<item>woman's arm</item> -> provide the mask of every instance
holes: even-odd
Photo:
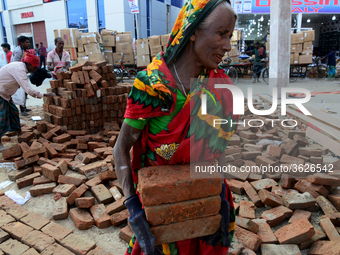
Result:
[[[136,194],[134,187],[133,181],[132,170],[130,155],[130,151],[133,145],[138,139],[142,131],[142,130],[134,128],[123,122],[122,128],[118,137],[118,139],[113,150],[113,155],[114,157],[116,174],[124,192],[124,196],[127,198],[131,196]]]

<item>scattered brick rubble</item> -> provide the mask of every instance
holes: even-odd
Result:
[[[95,226],[99,228],[106,228],[112,225],[122,227],[119,237],[128,243],[133,233],[127,223],[129,213],[123,204],[124,196],[115,174],[112,149],[119,134],[119,126],[117,122],[103,122],[102,131],[94,134],[88,134],[95,129],[81,130],[69,130],[64,126],[54,125],[43,120],[33,127],[24,127],[22,135],[18,137],[19,144],[3,151],[4,160],[14,161],[18,170],[9,172],[9,179],[16,182],[19,188],[30,186],[31,196],[56,193],[53,217],[55,221],[67,218],[69,214],[77,228],[85,230]],[[247,173],[239,171],[227,174],[227,180],[235,199],[239,198],[240,202],[234,204],[237,212],[235,237],[228,254],[254,254],[258,251],[265,255],[280,254],[301,254],[301,250],[308,249],[308,254],[339,254],[340,248],[340,211],[340,176],[340,159],[333,163],[333,173],[267,173],[263,175],[258,171]],[[301,123],[294,129],[281,126],[279,121],[272,128],[269,119],[278,119],[274,115],[263,117],[247,115],[247,119],[262,119],[265,124],[261,127],[240,126],[231,139],[226,151],[226,162],[239,169],[243,166],[288,166],[296,164],[329,166],[322,156],[327,154],[328,150],[306,139]],[[176,190],[176,194],[168,195],[174,192],[173,185],[179,181],[170,176],[176,168],[184,172],[185,166],[176,166],[170,171],[167,166],[158,170],[163,181],[162,189],[167,188],[167,192],[157,192],[158,187],[153,185],[150,179],[141,177],[140,191],[148,219],[152,225],[153,233],[164,238],[159,240],[171,240],[173,233],[187,237],[190,225],[197,232],[204,216],[207,221],[216,216],[218,194],[220,185],[195,185],[194,180],[190,189]],[[32,247],[43,254],[48,248],[51,255],[55,250],[64,248],[77,254],[95,254],[95,244],[86,241],[85,247],[75,248],[75,244],[83,244],[79,237],[69,233],[65,236],[50,234],[46,228],[47,224],[57,224],[27,211],[23,207],[13,204],[4,195],[0,199],[0,226],[8,238],[0,239],[0,249],[9,254],[5,249],[12,245],[25,252]],[[311,222],[311,212],[318,212],[323,215],[319,223]],[[168,214],[169,207],[186,211],[186,214]],[[197,213],[193,208],[203,208],[204,203],[209,205],[205,211]],[[7,234],[10,229],[14,232],[17,226],[23,229],[19,233],[9,233],[12,239]],[[149,177],[148,169],[140,170],[140,176],[144,173]],[[83,196],[87,190],[92,192],[92,197]],[[273,141],[282,142],[274,145]],[[42,241],[36,243],[37,237]],[[203,193],[202,187],[207,188]],[[197,196],[200,192],[205,195]],[[261,210],[261,214],[255,213]]]

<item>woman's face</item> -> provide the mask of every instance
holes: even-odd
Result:
[[[234,15],[227,7],[223,7],[214,10],[216,15],[208,27],[204,29],[197,29],[194,34],[190,39],[194,44],[194,53],[199,64],[209,69],[214,69],[218,68],[218,64],[222,61],[222,58],[226,52],[231,50],[231,46],[230,42],[234,29],[236,20]]]

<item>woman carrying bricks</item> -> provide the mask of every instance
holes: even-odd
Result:
[[[0,69],[0,135],[0,139],[8,131],[21,131],[19,113],[18,109],[13,102],[11,98],[21,86],[25,92],[33,97],[41,98],[44,96],[55,96],[55,93],[46,93],[44,94],[31,88],[27,77],[27,73],[35,73],[39,66],[39,57],[36,55],[35,50],[31,49],[26,51],[25,57],[23,58],[21,62],[13,62]],[[0,153],[5,147],[0,143]]]
[[[139,255],[151,255],[155,254],[174,255],[226,255],[233,237],[235,228],[235,212],[229,187],[224,180],[221,195],[221,212],[222,216],[221,227],[214,235],[168,243],[155,247],[155,238],[151,233],[144,211],[138,195],[138,172],[142,167],[169,165],[182,165],[200,161],[206,161],[223,165],[225,157],[224,153],[230,137],[235,133],[236,125],[223,125],[219,128],[214,127],[209,114],[201,115],[200,103],[204,94],[207,102],[207,112],[229,121],[237,122],[238,118],[232,114],[233,97],[228,89],[215,89],[213,84],[232,84],[231,80],[218,66],[225,53],[231,50],[230,40],[232,35],[237,17],[228,0],[188,0],[182,9],[173,28],[165,51],[158,54],[147,68],[138,74],[128,100],[128,104],[123,125],[113,152],[115,160],[116,172],[126,198],[125,204],[130,214],[129,223],[135,234],[130,243],[126,254]],[[129,152],[133,145],[133,156],[131,162]],[[195,82],[190,86],[190,78],[196,78]]]

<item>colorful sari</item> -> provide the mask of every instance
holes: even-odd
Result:
[[[132,162],[133,176],[135,187],[138,194],[138,170],[144,167],[151,166],[186,164],[191,162],[206,161],[213,163],[222,155],[226,148],[229,140],[236,130],[236,125],[232,126],[228,125],[213,126],[213,119],[219,118],[237,123],[238,117],[232,114],[233,100],[231,92],[225,89],[215,89],[213,84],[233,84],[228,76],[221,70],[211,70],[205,69],[191,87],[189,95],[185,98],[177,88],[174,78],[168,68],[168,64],[178,56],[189,38],[198,26],[222,0],[194,0],[186,2],[176,22],[170,37],[166,50],[156,56],[146,70],[139,72],[128,99],[128,104],[125,116],[125,122],[133,127],[142,129],[142,133],[138,141],[134,144]],[[190,239],[173,243],[163,244],[160,249],[164,255],[226,255],[229,247],[222,246],[222,239],[228,239],[231,243],[235,228],[235,212],[231,192],[226,182],[224,198],[229,204],[228,233],[220,233],[218,244],[210,245],[209,237]],[[135,237],[133,237],[129,244],[126,254],[139,255],[143,254]],[[207,115],[201,115],[201,100],[203,94],[207,94]]]

